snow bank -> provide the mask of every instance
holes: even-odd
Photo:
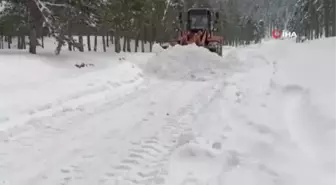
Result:
[[[176,150],[171,160],[170,179],[176,184],[186,180],[181,174],[188,177],[190,185],[208,181],[212,184],[287,185],[313,185],[317,184],[330,185],[335,184],[335,130],[335,84],[335,38],[331,38],[298,44],[291,41],[270,41],[262,44],[244,48],[239,48],[229,53],[227,57],[244,66],[231,76],[226,77],[227,86],[204,110],[197,118],[193,124],[193,131],[207,143],[220,143],[222,150],[207,157],[203,153],[211,153],[211,147],[203,147],[200,143],[196,146],[184,145]],[[214,172],[212,176],[205,172]],[[203,155],[202,162],[198,159]]]
[[[249,67],[249,71],[238,73],[230,78],[225,94],[226,100],[222,100],[222,108],[225,121],[232,131],[226,134],[225,146],[247,156],[251,159],[244,164],[240,165],[240,169],[235,169],[229,174],[224,174],[226,183],[241,184],[245,182],[240,176],[245,173],[250,184],[295,184],[301,185],[310,184],[334,184],[335,178],[335,95],[335,38],[320,40],[312,41],[307,43],[297,44],[292,41],[271,41],[259,46],[255,46],[240,50],[238,58]]]
[[[101,70],[118,65],[118,61],[124,60],[125,57],[130,55],[112,55],[108,53],[86,53],[72,52],[65,53],[59,56],[56,56],[52,53],[47,52],[42,52],[37,55],[31,55],[24,51],[6,50],[0,50],[0,77],[4,80],[1,80],[0,88],[4,91],[9,90],[16,87],[21,88],[30,86],[37,83],[50,83],[54,80],[58,80],[60,78],[73,77],[84,74],[88,72],[93,72],[99,70]],[[76,66],[84,63],[88,66],[81,68],[77,68]]]
[[[157,54],[157,55],[165,50],[165,49],[162,48],[159,44],[155,43],[153,46],[152,51],[153,53]]]
[[[336,129],[336,111],[335,107],[336,97],[336,58],[335,54],[336,46],[336,38],[330,38],[307,42],[303,44],[291,45],[287,48],[288,55],[283,56],[279,61],[276,74],[274,80],[278,85],[282,87],[282,92],[284,97],[283,106],[284,110],[283,115],[284,119],[290,134],[290,138],[297,144],[300,149],[315,167],[317,170],[322,171],[321,176],[326,180],[325,184],[334,184],[335,180],[336,166],[336,147],[335,143]]]
[[[279,59],[277,67],[278,72],[276,74],[274,80],[282,86],[295,84],[300,85],[303,89],[308,89],[313,102],[318,108],[320,113],[335,120],[336,118],[335,110],[336,94],[336,56],[335,52],[336,46],[336,38],[331,38],[329,39],[318,40],[300,44],[289,44],[284,51],[284,55]]]
[[[122,56],[118,55],[87,53],[69,53],[55,57],[52,53],[48,54],[31,55],[26,53],[8,52],[2,51],[0,54],[0,77],[1,81],[0,86],[0,131],[6,130],[29,121],[40,116],[52,116],[54,112],[76,109],[86,103],[104,99],[108,94],[112,94],[116,95],[121,89],[130,88],[142,82],[142,71],[127,59],[127,55]],[[74,66],[81,63],[93,64],[87,67],[79,68]]]
[[[209,52],[206,48],[198,47],[196,45],[184,46],[177,45],[173,47],[170,47],[163,51],[159,51],[159,49],[156,49],[156,56],[150,59],[144,67],[144,72],[150,75],[165,79],[184,80],[207,80],[221,77],[225,74],[224,69],[226,69],[226,65],[223,61],[223,58],[214,53]]]

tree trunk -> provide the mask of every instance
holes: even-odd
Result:
[[[151,27],[150,43],[150,52],[152,52],[154,42],[156,39],[156,28],[154,24],[154,22],[152,22]]]
[[[139,42],[140,36],[140,32],[138,32],[137,35],[135,42],[135,46],[134,51],[137,52],[138,52]]]
[[[36,54],[37,40],[36,28],[34,27],[32,28],[30,28],[29,43],[29,53],[34,54]]]
[[[327,0],[325,0],[323,1],[324,5],[323,3],[324,9],[324,23],[325,37],[329,37],[330,36],[330,32],[329,31],[330,27],[329,22],[330,22],[329,15],[330,11],[328,5],[329,7],[329,1]],[[335,0],[331,0],[333,1]]]
[[[56,36],[57,46],[55,52],[56,55],[59,55],[61,51],[62,47],[67,41],[67,40],[63,32],[61,32],[57,38]],[[77,42],[76,44],[72,43],[73,46],[77,48],[79,48],[79,44]]]
[[[129,38],[127,38],[127,52],[131,52],[131,45],[130,42],[131,44],[131,39]]]
[[[91,51],[91,46],[90,35],[87,35],[87,41],[88,51]]]
[[[7,37],[8,45],[8,49],[11,49],[11,40],[12,40],[11,36],[9,36]]]
[[[143,24],[142,29],[140,29],[141,35],[141,52],[145,52],[145,34],[146,36],[145,29],[145,24],[144,26]]]
[[[70,39],[72,36],[71,28],[71,24],[69,21],[68,26],[68,35]],[[74,48],[70,42],[68,42],[68,50],[70,51],[74,50],[71,48]]]
[[[41,42],[42,45],[42,48],[44,48],[44,36],[42,34],[41,39],[42,44]]]
[[[118,27],[115,32],[114,35],[115,51],[116,53],[120,53],[121,49],[120,41],[119,32],[117,31]]]
[[[106,36],[102,35],[102,41],[103,47],[103,51],[106,52],[106,48],[105,37]]]
[[[106,32],[106,47],[109,47],[109,32]]]
[[[26,49],[26,37],[23,33],[22,38],[22,48],[25,49]]]
[[[330,15],[334,15],[332,17],[332,36],[336,36],[336,4],[335,0],[332,0],[332,7],[331,5],[332,9],[332,14]]]
[[[97,52],[97,37],[98,37],[96,32],[94,40],[94,51]]]
[[[21,37],[19,36],[17,36],[17,47],[18,49],[22,49],[21,41]]]
[[[80,52],[84,52],[84,46],[83,41],[83,37],[81,34],[79,37],[79,42],[81,46],[80,46],[79,50]]]
[[[0,49],[4,49],[4,46],[3,43],[4,45],[3,40],[3,36],[1,34],[0,39]]]
[[[114,35],[112,31],[110,37],[111,44],[114,44]]]
[[[59,40],[56,42],[58,43],[56,49],[55,50],[55,54],[58,55],[60,54],[62,47],[62,42],[63,41]]]
[[[126,51],[127,37],[124,36],[123,39],[123,52],[127,52]]]

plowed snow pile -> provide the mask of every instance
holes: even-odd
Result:
[[[135,65],[126,59],[121,60],[116,56],[106,55],[102,53],[93,54],[89,53],[82,53],[79,55],[75,53],[65,53],[59,56],[48,56],[45,54],[41,54],[34,56],[24,52],[13,53],[2,51],[0,54],[0,79],[3,79],[0,84],[0,141],[1,139],[2,131],[10,129],[19,125],[27,123],[30,119],[36,119],[46,115],[52,117],[51,115],[60,110],[73,110],[82,105],[104,99],[109,95],[113,94],[110,98],[115,98],[123,94],[125,89],[132,89],[136,85],[142,83],[142,74],[141,69],[135,67]],[[78,68],[73,65],[84,63],[94,63],[94,66]],[[138,54],[138,58],[147,57]]]
[[[220,77],[224,75],[227,64],[223,63],[223,58],[214,53],[209,52],[207,49],[194,45],[186,46],[178,46],[171,47],[163,51],[157,50],[156,55],[148,61],[144,68],[145,73],[161,78],[167,79],[180,80],[193,80],[200,81],[209,80]]]

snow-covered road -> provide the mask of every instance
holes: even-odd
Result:
[[[143,85],[142,88],[116,100],[106,101],[99,106],[93,107],[89,104],[82,107],[80,111],[67,113],[53,117],[46,117],[33,124],[34,130],[16,135],[9,142],[1,143],[2,154],[2,172],[12,184],[89,184],[110,184],[119,178],[131,181],[137,184],[143,181],[152,181],[157,185],[166,174],[163,170],[168,161],[171,151],[179,144],[175,141],[182,133],[191,128],[190,125],[196,116],[222,86],[220,81],[206,82],[170,82],[160,81],[153,84]]]
[[[320,57],[325,57],[324,74],[318,75],[320,83],[305,83],[299,81],[315,74],[313,69],[315,61],[310,61],[303,56],[294,59],[300,61],[305,60],[306,74],[290,71],[292,51],[288,50],[280,55],[273,51],[281,47],[294,49],[298,46],[289,41],[277,42],[269,41],[262,45],[254,45],[247,48],[226,48],[223,59],[198,47],[173,47],[164,52],[159,51],[149,54],[122,54],[117,56],[86,54],[80,54],[81,57],[65,53],[62,64],[55,58],[32,57],[22,54],[20,59],[15,55],[4,53],[0,62],[0,79],[12,78],[0,84],[0,185],[175,185],[230,185],[234,184],[265,185],[332,185],[334,181],[335,165],[335,117],[331,113],[336,109],[330,101],[336,89],[331,86],[336,84],[328,75],[334,73],[330,49],[320,53]],[[333,39],[304,45],[303,54],[315,47],[331,44]],[[72,69],[75,60],[95,63],[94,68]],[[16,68],[23,64],[26,70]],[[35,71],[44,71],[39,74]]]

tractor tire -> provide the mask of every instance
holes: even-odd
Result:
[[[221,44],[217,49],[217,54],[222,57],[223,55],[223,48]]]
[[[207,47],[209,51],[215,53],[220,56],[222,56],[222,45],[217,45],[214,47]]]

